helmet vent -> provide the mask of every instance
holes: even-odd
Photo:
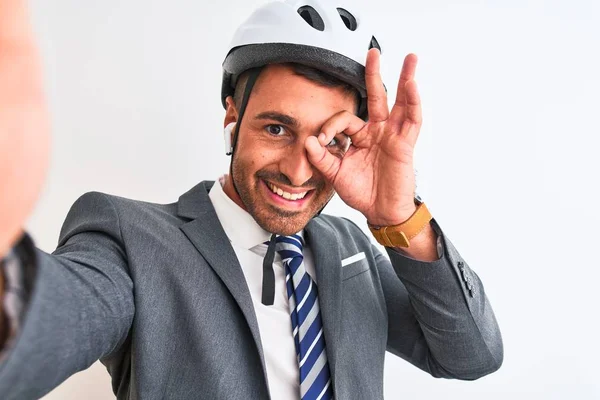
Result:
[[[337,10],[341,18],[346,26],[349,30],[354,31],[357,29],[357,22],[355,17],[348,11],[342,8],[337,8]]]
[[[377,48],[381,54],[382,52],[382,50],[377,40],[373,35],[369,46],[369,50],[372,48]]]
[[[317,11],[313,7],[306,5],[307,6],[300,7],[297,11],[300,16],[312,27],[320,31],[324,31],[325,26],[323,20]]]

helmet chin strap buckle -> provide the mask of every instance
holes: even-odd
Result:
[[[236,124],[235,122],[230,122],[224,129],[225,152],[227,156],[231,156],[233,152],[232,139],[232,132]]]

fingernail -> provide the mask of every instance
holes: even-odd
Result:
[[[326,135],[324,133],[320,133],[318,138],[320,143],[324,142],[325,138],[326,140]]]

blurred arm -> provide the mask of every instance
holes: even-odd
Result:
[[[13,340],[9,342],[4,350],[0,364],[0,398],[4,400],[38,398],[47,393],[74,373],[86,369],[97,360],[119,350],[129,333],[134,314],[133,285],[129,272],[125,247],[121,234],[119,214],[108,196],[97,193],[89,193],[77,200],[69,212],[62,229],[58,247],[51,255],[31,246],[26,255],[32,257],[35,267],[35,275],[29,297],[24,306],[19,321],[20,325]]]

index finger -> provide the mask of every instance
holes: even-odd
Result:
[[[352,138],[354,142],[359,141],[363,139],[363,135],[357,135],[367,123],[365,121],[353,114],[347,111],[342,111],[335,115],[324,123],[321,129],[321,133],[325,134],[324,138],[319,140],[323,146],[339,133],[343,133]]]
[[[365,76],[367,95],[367,104],[369,121],[383,121],[388,118],[389,112],[387,101],[387,96],[380,72],[380,53],[378,49],[373,48],[368,51],[365,69]]]

